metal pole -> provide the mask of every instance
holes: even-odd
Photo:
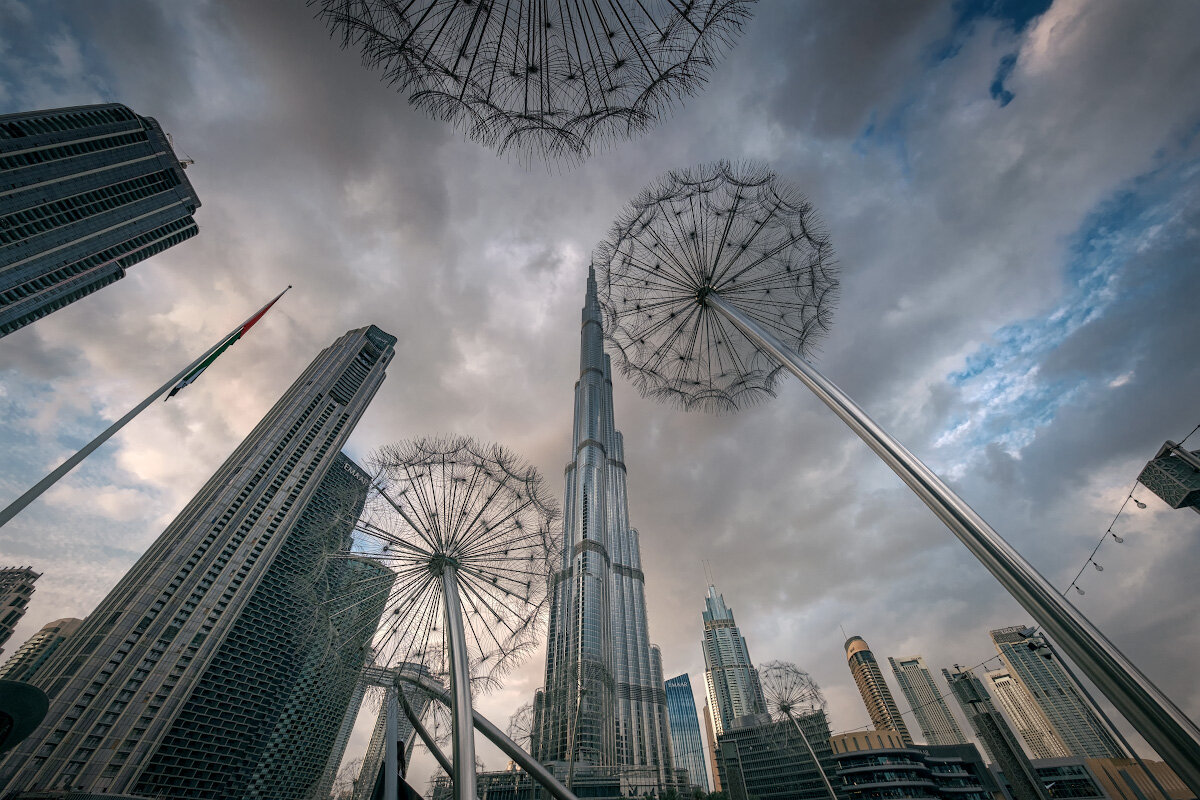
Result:
[[[1193,793],[1200,797],[1200,729],[1013,548],[931,470],[871,418],[849,396],[764,327],[713,293],[705,299],[750,339],[791,371],[862,439],[894,471],[945,524],[1069,656],[1181,778]]]
[[[837,796],[832,787],[825,771],[800,724],[797,718],[789,714],[789,718],[792,720],[817,768],[818,771],[832,800],[838,800]]]
[[[233,329],[203,354],[156,390],[136,406],[2,510],[0,510],[0,527],[4,526],[14,517],[81,462],[89,455],[157,399],[190,373],[216,351],[233,335],[245,326],[253,316]]]
[[[452,774],[453,769],[451,764],[422,723],[408,702],[402,691],[397,687],[402,708],[410,723],[427,748],[441,767],[448,775]]]
[[[386,708],[385,741],[384,791],[383,800],[399,800],[399,790],[398,781],[399,775],[398,752],[398,733],[397,688],[391,687],[386,692]]]
[[[446,563],[442,572],[446,617],[446,627],[449,634],[449,644],[451,671],[453,750],[453,768],[451,772],[457,800],[477,800],[474,739],[469,670],[458,585],[454,566]]]
[[[478,712],[473,710],[472,715],[475,728],[480,732],[549,792],[555,800],[579,800],[576,795],[555,778],[553,774],[533,758],[496,726]],[[444,704],[451,705],[450,695],[443,689],[423,676],[402,672],[397,675],[398,680],[417,686]]]

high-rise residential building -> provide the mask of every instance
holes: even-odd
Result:
[[[726,604],[722,595],[710,583],[705,601],[706,607],[702,615],[704,630],[702,645],[706,667],[706,693],[715,737],[720,737],[736,718],[766,713],[766,703],[759,676],[750,658],[747,645],[734,618],[733,611]]]
[[[46,624],[17,649],[0,670],[0,679],[24,682],[29,682],[40,667],[67,637],[74,633],[83,622],[75,618],[63,618]]]
[[[858,636],[851,636],[844,645],[849,668],[859,690],[873,725],[879,730],[891,730],[900,735],[906,744],[913,744],[912,739],[874,656],[864,639]]]
[[[1070,755],[1039,707],[1022,684],[1006,669],[986,671],[985,676],[991,685],[992,691],[1015,726],[1031,757],[1037,759],[1066,757]]]
[[[1099,758],[1121,758],[1127,755],[1078,691],[1074,683],[1038,634],[1024,626],[1014,626],[990,631],[991,638],[1011,674],[1020,681],[1033,698],[1071,755]]]
[[[11,636],[16,626],[26,612],[29,601],[34,591],[34,584],[41,574],[36,572],[30,567],[0,567],[0,653],[3,653],[3,646]]]
[[[385,376],[396,339],[372,325],[343,334],[310,365],[81,626],[48,660],[33,680],[52,700],[43,725],[0,764],[0,784],[12,790],[60,790],[66,787],[97,793],[200,799],[241,795],[273,729],[260,723],[260,715],[281,713],[303,665],[311,629],[287,630],[299,620],[294,603],[310,610],[319,593],[294,550],[300,540],[343,541],[345,528],[323,528],[328,497],[342,498],[339,475],[326,479],[341,448]],[[278,655],[288,647],[296,648],[291,661]]]
[[[667,703],[674,762],[677,768],[687,769],[689,785],[697,787],[706,792],[710,791],[705,765],[705,749],[702,742],[698,716],[693,692],[688,674],[684,673],[665,682]]]
[[[980,740],[988,757],[998,765],[1008,783],[1012,800],[1051,800],[1049,795],[1007,723],[996,708],[982,682],[968,669],[962,669],[956,665],[953,673],[943,667],[942,674]]]
[[[582,313],[580,375],[575,387],[574,428],[570,460],[565,469],[566,484],[563,559],[553,577],[543,712],[538,715],[542,725],[542,760],[657,772],[659,785],[666,788],[674,782],[662,669],[656,669],[650,644],[638,532],[629,525],[623,437],[615,427],[610,362],[603,350],[603,334],[594,271],[589,271],[585,304]]]
[[[731,800],[831,800],[821,773],[834,777],[836,765],[827,718],[822,710],[774,722],[767,714],[737,717],[719,737],[718,766],[723,789]],[[799,724],[816,756],[816,762],[794,727]]]
[[[116,103],[0,115],[0,338],[124,277],[127,268],[198,233],[192,216],[201,204],[159,123]]]
[[[966,744],[967,740],[935,683],[922,656],[917,655],[903,658],[888,657],[894,675],[928,744],[933,745],[953,745]]]

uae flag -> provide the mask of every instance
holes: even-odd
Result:
[[[213,349],[211,353],[171,389],[164,401],[174,396],[180,391],[192,383],[226,350],[245,335],[292,286],[290,285],[278,295],[231,333]]]

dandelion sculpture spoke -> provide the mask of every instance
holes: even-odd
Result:
[[[819,337],[828,327],[837,286],[830,245],[809,204],[765,168],[724,163],[669,173],[641,192],[614,225],[610,238],[596,248],[593,259],[608,337],[619,351],[620,368],[645,395],[715,412],[729,412],[772,395],[780,369],[791,371],[895,471],[1056,641],[1196,793],[1200,794],[1200,730],[1066,599],[933,472],[806,360]]]
[[[750,15],[751,0],[591,0],[560,2],[537,0],[311,0],[343,47],[357,46],[367,67],[380,70],[384,81],[409,95],[409,101],[439,120],[452,122],[472,138],[500,152],[551,159],[587,157],[595,142],[629,136],[647,128],[683,95],[694,93]]]
[[[380,664],[411,662],[425,665],[434,676],[449,675],[455,793],[458,800],[476,800],[471,689],[495,680],[532,650],[546,601],[548,565],[555,539],[550,532],[558,510],[541,485],[539,473],[497,445],[483,446],[465,438],[415,440],[382,448],[373,456],[374,490],[359,524],[359,554],[386,564],[396,576],[375,644]]]
[[[818,758],[799,720],[821,711],[822,725],[828,725],[824,720],[825,700],[818,686],[811,676],[792,663],[773,661],[759,667],[759,674],[769,714],[775,722],[787,722],[789,726],[782,728],[785,732],[794,727],[817,768],[831,800],[837,800],[837,796],[833,789],[823,765]]]

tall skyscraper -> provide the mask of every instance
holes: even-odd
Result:
[[[34,591],[34,584],[41,574],[36,572],[30,567],[0,567],[0,653],[3,653],[3,646],[11,636],[16,626],[27,611],[29,601]]]
[[[955,745],[968,743],[936,685],[921,655],[899,658],[889,657],[889,662],[897,681],[928,744],[933,745]]]
[[[272,569],[281,552],[291,553],[293,536],[340,539],[344,532],[308,523],[296,534],[319,487],[336,487],[337,478],[325,480],[337,454],[384,378],[396,339],[371,325],[345,334],[320,354],[73,635],[51,657],[33,681],[52,698],[44,723],[0,765],[0,784],[11,790],[55,790],[70,786],[95,793],[214,798],[239,793],[264,744],[244,737],[251,728],[266,736],[255,715],[269,713],[292,687],[283,673],[292,665],[275,660],[283,639],[299,645],[307,631],[286,629],[298,619],[290,602],[311,603],[304,590],[314,576],[301,573],[291,586],[283,577],[300,564],[288,558]]]
[[[0,337],[34,321],[124,277],[127,268],[190,237],[198,231],[192,216],[201,204],[159,124],[117,103],[0,115]]]
[[[747,645],[735,621],[733,613],[714,586],[710,584],[705,601],[706,608],[702,615],[704,627],[704,639],[702,643],[706,667],[706,693],[715,736],[721,736],[736,718],[766,713],[766,703],[758,674],[750,658]]]
[[[603,334],[594,273],[590,271],[582,317],[580,376],[575,388],[574,425],[571,458],[565,470],[564,537],[563,560],[553,579],[543,711],[543,760],[616,767],[634,767],[658,772],[661,787],[674,783],[662,670],[655,668],[650,645],[638,532],[629,525],[622,435],[614,425],[610,359],[603,353]]]
[[[1099,758],[1123,758],[1127,755],[1078,691],[1063,668],[1053,657],[1040,638],[1025,626],[1014,626],[991,631],[990,635],[1011,674],[1019,680],[1033,698],[1071,755]]]
[[[913,743],[910,735],[874,656],[864,640],[858,636],[851,636],[844,645],[849,668],[856,683],[873,724],[877,730],[890,730],[900,735],[907,746]]]
[[[1001,705],[1016,727],[1017,732],[1024,742],[1031,757],[1039,759],[1065,757],[1070,755],[1041,710],[1025,688],[1007,669],[987,671],[985,675]]]
[[[983,683],[969,669],[963,670],[956,665],[953,673],[943,667],[942,673],[968,720],[979,737],[987,756],[1000,767],[1009,785],[1013,800],[1051,800],[1044,785],[1006,722],[995,707]]]
[[[37,671],[65,639],[77,630],[83,621],[75,618],[65,618],[49,622],[18,648],[0,670],[0,679],[29,682]]]
[[[673,756],[676,767],[687,769],[690,785],[698,787],[707,792],[711,791],[705,768],[705,754],[694,697],[688,674],[684,673],[665,682]]]

